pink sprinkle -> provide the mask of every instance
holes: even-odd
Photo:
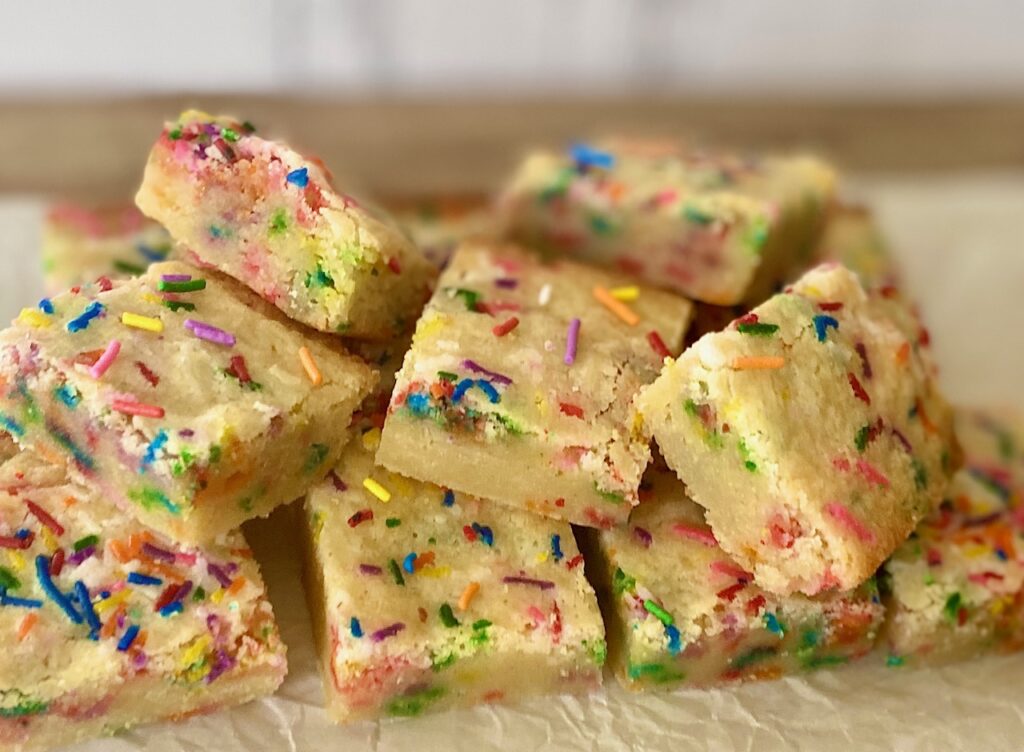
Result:
[[[95,379],[100,379],[109,369],[120,352],[121,344],[119,340],[111,340],[102,354],[96,362],[89,370],[90,376]]]
[[[888,478],[867,461],[859,459],[856,464],[858,471],[869,481],[883,487],[887,487],[891,484]]]
[[[573,318],[570,323],[568,328],[567,337],[564,360],[566,365],[572,365],[575,361],[577,351],[578,339],[581,323],[580,318]]]
[[[854,534],[860,540],[867,543],[873,543],[875,540],[875,534],[859,520],[848,508],[837,502],[830,502],[825,505],[825,511],[850,532]]]
[[[116,411],[127,415],[160,419],[165,416],[165,410],[161,407],[147,404],[135,401],[131,401],[123,399],[114,399],[111,404],[112,409]]]
[[[236,345],[236,340],[235,336],[225,331],[213,326],[191,319],[184,321],[184,327],[193,333],[198,338],[218,344],[230,347]]]
[[[531,605],[526,610],[527,613],[534,622],[534,626],[539,626],[546,622],[546,616],[537,606]]]
[[[753,581],[753,575],[734,562],[723,560],[715,560],[709,565],[710,571],[747,582]]]
[[[848,472],[851,470],[851,466],[849,460],[843,457],[836,456],[833,460],[833,464],[836,469],[844,472]]]
[[[661,206],[672,203],[676,200],[678,195],[676,191],[671,189],[667,189],[659,192],[653,198],[653,203],[657,206]]]
[[[709,529],[680,522],[678,522],[672,525],[672,531],[679,536],[702,544],[709,547],[717,547],[719,544],[712,531]]]

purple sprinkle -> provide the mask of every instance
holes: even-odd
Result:
[[[95,554],[96,550],[96,546],[89,546],[67,557],[67,562],[72,565],[77,566],[81,564],[85,560]]]
[[[137,650],[134,657],[133,662],[134,668],[138,670],[145,668],[148,663],[148,656],[141,650]]]
[[[226,588],[231,584],[231,579],[221,566],[210,561],[207,565],[207,572],[217,580],[221,587]]]
[[[235,658],[222,649],[218,648],[215,652],[215,657],[212,665],[210,671],[205,678],[205,682],[210,683],[235,666],[236,662]]]
[[[518,285],[518,280],[513,278],[499,278],[495,280],[495,285],[501,288],[508,289],[515,289]]]
[[[371,634],[370,638],[372,642],[377,643],[396,635],[400,632],[405,629],[404,623],[395,623]]]
[[[636,526],[633,530],[633,534],[644,548],[649,548],[653,542],[653,538],[650,532],[643,528]]]
[[[359,566],[359,570],[362,574],[373,575],[379,575],[383,573],[382,568],[378,566],[370,564],[361,563]]]
[[[194,437],[195,433],[193,429],[183,429],[178,432],[179,436],[185,438],[189,438]]]
[[[348,487],[346,483],[337,475],[336,471],[332,469],[329,474],[329,476],[335,489],[340,492],[347,491]]]
[[[575,361],[577,349],[578,339],[581,322],[579,318],[573,318],[570,323],[568,328],[567,337],[564,360],[566,365],[572,365]]]
[[[148,542],[145,542],[142,548],[145,553],[152,558],[160,559],[172,563],[176,560],[176,555],[172,552],[166,549],[155,546]]]
[[[467,359],[462,361],[462,367],[475,373],[485,374],[490,377],[494,382],[507,385],[512,383],[512,379],[506,376],[483,367],[473,360]]]
[[[912,447],[910,443],[906,437],[897,429],[894,427],[891,429],[893,434],[900,442],[903,446],[906,451],[911,454],[913,453]]]
[[[164,282],[168,282],[172,283],[177,282],[187,282],[192,280],[192,276],[188,274],[166,274],[161,276],[161,280]]]
[[[187,319],[184,324],[185,328],[192,332],[196,337],[213,343],[231,347],[236,344],[236,338],[232,334],[211,325],[191,319]]]
[[[537,579],[520,576],[505,576],[502,581],[507,584],[516,584],[527,585],[537,587],[542,590],[547,590],[555,587],[555,583],[551,581]]]

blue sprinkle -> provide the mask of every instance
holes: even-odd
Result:
[[[145,469],[155,461],[157,452],[161,450],[166,444],[168,440],[168,435],[165,430],[160,430],[148,446],[141,462],[140,472],[145,472]]]
[[[0,589],[0,606],[11,606],[36,609],[42,607],[42,601],[33,599],[20,598],[8,595],[5,589]]]
[[[446,507],[452,507],[455,502],[455,493],[449,489],[445,491],[443,500],[442,504]]]
[[[473,379],[464,378],[458,383],[454,389],[451,397],[451,401],[456,404],[461,401],[462,398],[465,394],[475,383]]]
[[[88,305],[84,311],[78,316],[67,323],[66,326],[68,332],[75,333],[86,329],[91,321],[101,315],[105,309],[104,305],[95,300]]]
[[[83,581],[79,580],[75,582],[74,589],[76,599],[81,607],[84,614],[86,623],[90,626],[90,632],[89,637],[93,640],[98,640],[100,630],[102,626],[98,617],[95,612],[88,590]]]
[[[11,417],[0,412],[0,427],[17,438],[23,437],[25,433],[24,427]]]
[[[763,617],[764,622],[767,629],[774,634],[783,634],[784,630],[781,624],[774,613],[770,612],[766,612]]]
[[[553,534],[551,537],[551,546],[552,554],[556,562],[561,560],[565,557],[561,549],[561,538],[559,534]]]
[[[425,416],[429,409],[429,397],[423,393],[414,393],[408,395],[406,399],[406,404],[410,411],[419,416]]]
[[[132,624],[128,628],[117,644],[118,651],[124,652],[128,650],[135,640],[140,630],[139,625]]]
[[[175,601],[168,604],[161,609],[159,613],[164,617],[168,617],[176,613],[181,613],[183,610],[183,604],[179,601]]]
[[[484,526],[474,522],[471,527],[481,540],[488,546],[493,546],[493,542],[494,538],[492,529],[488,526]]]
[[[500,395],[493,385],[483,379],[478,379],[475,383],[478,388],[486,394],[491,403],[496,403],[500,402]]]
[[[138,243],[136,246],[136,250],[144,257],[148,260],[153,262],[164,260],[167,256],[167,250],[162,248],[160,249],[151,247],[143,243]]]
[[[361,638],[364,633],[358,618],[353,616],[350,620],[350,632],[354,638]]]
[[[65,384],[55,389],[54,394],[64,405],[70,409],[76,409],[81,399],[80,395],[74,387],[68,384]]]
[[[611,169],[614,165],[615,160],[614,156],[610,153],[599,150],[582,143],[577,143],[570,146],[570,154],[573,160],[581,167],[586,167],[590,166]]]
[[[836,319],[831,316],[825,315],[816,315],[813,320],[818,341],[825,341],[828,327],[838,329],[839,323]]]
[[[995,555],[1002,561],[1007,561],[1008,559],[1007,553],[1002,549],[998,547],[995,551]]]
[[[15,533],[14,537],[20,540],[23,540],[29,537],[30,531],[26,528],[22,528]]]
[[[308,184],[308,170],[305,166],[287,173],[286,181],[300,188],[305,188]]]
[[[50,576],[49,570],[50,566],[50,559],[46,556],[41,554],[36,557],[35,562],[37,577],[45,594],[59,606],[73,623],[81,624],[84,618],[76,611],[69,598],[57,588]]]
[[[104,590],[99,593],[101,599],[104,600],[109,599],[111,596],[111,592],[108,590]]]
[[[412,574],[414,573],[414,563],[417,557],[416,553],[414,552],[409,554],[404,558],[403,563],[403,568],[407,573]]]
[[[682,647],[681,640],[681,636],[678,628],[673,625],[665,625],[665,633],[668,639],[668,643],[667,648],[672,656],[676,655],[680,652]]]
[[[51,300],[47,298],[44,298],[39,301],[38,306],[40,310],[44,313],[51,316],[54,312],[54,308]]]
[[[137,572],[130,572],[127,578],[128,583],[138,585],[144,585],[157,586],[163,583],[162,579]]]

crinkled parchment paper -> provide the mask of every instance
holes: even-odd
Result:
[[[299,572],[298,546],[280,543],[293,540],[292,515],[282,510],[245,528],[262,565],[289,653],[290,676],[276,697],[185,723],[148,726],[112,739],[81,744],[75,752],[190,752],[209,749],[221,752],[276,752],[280,750],[617,750],[937,750],[1024,750],[1024,655],[987,659],[936,669],[885,668],[881,655],[845,669],[719,690],[631,696],[610,680],[605,690],[589,698],[542,698],[514,708],[486,707],[408,720],[336,728],[326,720]],[[947,392],[956,402],[1022,404],[1020,381],[1024,366],[1024,242],[1019,229],[1024,212],[1024,176],[987,174],[944,178],[863,179],[856,182],[856,195],[877,206],[883,226],[896,245],[912,293],[919,300],[933,336]],[[0,199],[0,320],[10,320],[21,306],[36,301],[39,201]]]

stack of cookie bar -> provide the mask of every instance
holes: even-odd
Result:
[[[899,279],[867,211],[836,205],[834,172],[813,157],[738,157],[667,142],[609,141],[529,156],[489,208],[475,199],[441,200],[428,212],[397,205],[398,220],[335,189],[325,166],[233,119],[188,112],[164,128],[151,153],[136,202],[148,218],[122,222],[65,208],[51,221],[50,248],[71,216],[88,238],[67,238],[50,277],[69,289],[24,310],[0,340],[0,617],[13,647],[0,663],[0,741],[38,750],[150,720],[180,717],[270,694],[285,677],[284,651],[258,570],[238,526],[302,497],[307,591],[330,716],[344,723],[600,687],[606,662],[627,688],[698,686],[796,673],[860,658],[884,641],[891,665],[1019,647],[1024,640],[1022,429],[1004,414],[963,410],[955,418],[937,389],[927,331],[897,290]],[[90,241],[115,226],[125,239],[104,249]],[[132,265],[114,246],[149,250]]]

